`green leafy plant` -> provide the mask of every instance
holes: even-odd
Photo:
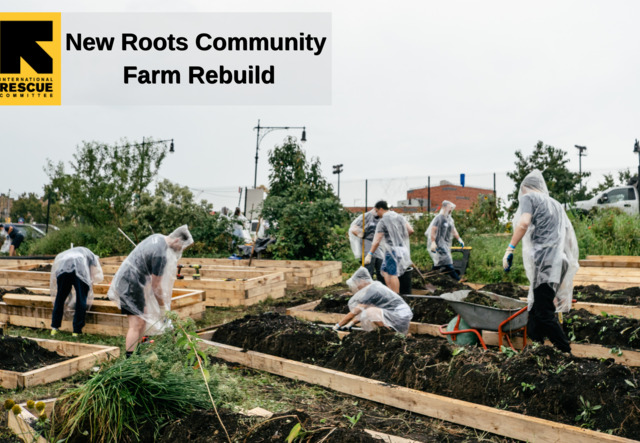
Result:
[[[528,389],[532,391],[536,389],[536,386],[532,384],[527,384],[529,383],[522,382],[521,385],[523,389],[523,392],[526,392],[527,388]]]
[[[350,424],[350,428],[354,428],[362,416],[362,412],[358,412],[358,414],[354,416],[342,415],[348,420]]]
[[[613,347],[609,352],[610,354],[614,354],[618,356],[622,356],[623,355],[623,351],[619,348],[617,347]]]
[[[506,358],[510,358],[517,355],[519,353],[510,347],[508,347],[503,345],[500,349],[502,350],[500,351],[508,357]]]
[[[580,397],[581,405],[580,409],[581,413],[577,416],[576,415],[575,421],[583,421],[582,427],[592,427],[594,423],[592,416],[596,414],[597,411],[601,409],[601,405],[592,406],[589,401],[585,401],[581,395]]]

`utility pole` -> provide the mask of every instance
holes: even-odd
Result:
[[[340,196],[340,175],[343,171],[342,166],[343,168],[343,164],[338,164],[340,165],[334,165],[333,167],[334,169],[333,174],[337,174],[338,176],[338,199]]]
[[[431,203],[431,197],[430,180],[430,175],[428,178],[428,213],[430,213]]]
[[[258,188],[257,187],[257,176],[258,158],[259,146],[263,138],[270,132],[277,130],[303,129],[302,134],[300,141],[305,144],[306,140],[306,127],[268,127],[260,126],[260,119],[258,122],[258,126],[253,129],[257,131],[256,151],[255,162],[254,185],[254,189]]]
[[[45,233],[48,234],[48,230],[50,217],[50,203],[51,193],[51,189],[49,189],[48,196],[47,209],[46,228]]]
[[[582,156],[587,156],[586,152],[587,148],[588,147],[584,146],[575,145],[575,146],[579,151],[579,165],[580,181],[580,185],[581,189],[583,188],[582,181],[581,164],[581,160]]]
[[[640,192],[640,144],[637,138],[635,141],[634,148],[633,152],[639,154],[639,158],[638,175],[635,187],[639,194]],[[639,207],[639,211],[640,209],[640,198],[638,201]]]
[[[369,179],[365,180],[365,211],[368,211],[368,180]]]

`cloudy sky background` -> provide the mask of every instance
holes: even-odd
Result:
[[[256,124],[259,118],[264,126],[307,126],[306,154],[319,157],[326,175],[335,183],[331,165],[344,163],[341,192],[344,205],[364,204],[364,179],[369,179],[369,206],[380,197],[393,203],[405,197],[407,188],[445,179],[458,183],[461,172],[467,174],[467,185],[491,188],[495,171],[499,196],[505,197],[513,189],[505,173],[513,169],[516,149],[529,154],[538,140],[570,152],[571,169],[578,170],[577,144],[588,146],[588,156],[583,159],[583,170],[594,172],[588,186],[594,186],[604,173],[629,168],[637,171],[638,159],[632,152],[634,140],[640,136],[638,29],[640,3],[629,1],[540,1],[536,2],[490,1],[233,1],[32,1],[10,2],[3,0],[0,11],[123,12],[327,12],[333,13],[333,102],[332,106],[124,107],[0,107],[3,167],[0,176],[0,193],[41,192],[47,178],[42,169],[47,159],[68,162],[82,140],[115,143],[123,137],[139,141],[144,137],[175,139],[176,153],[168,158],[159,175],[195,189],[195,194],[214,203],[215,208],[237,205],[237,187],[253,186]],[[257,184],[268,184],[267,150],[288,135],[283,131],[267,134],[262,144]]]

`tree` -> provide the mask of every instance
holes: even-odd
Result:
[[[521,183],[528,174],[535,169],[540,170],[546,182],[551,197],[562,203],[569,203],[572,198],[578,200],[587,198],[586,187],[580,187],[582,179],[590,176],[591,172],[573,173],[566,166],[569,161],[567,152],[547,145],[540,140],[534,148],[533,153],[526,158],[520,150],[516,151],[516,170],[507,174],[515,183],[515,190],[507,197],[511,202],[508,211],[510,215],[514,214],[518,206],[517,200]]]
[[[74,155],[75,162],[71,162],[72,174],[66,174],[61,163],[56,166],[49,160],[47,169],[52,182],[49,189],[55,191],[57,198],[63,199],[68,215],[76,217],[79,221],[90,223],[96,226],[104,226],[109,225],[122,226],[133,204],[156,176],[160,166],[166,155],[166,147],[159,147],[151,142],[130,144],[125,139],[120,147],[97,142],[83,142]]]
[[[183,187],[168,180],[164,180],[158,183],[154,194],[143,192],[132,213],[131,221],[127,224],[127,228],[132,232],[137,242],[154,233],[168,234],[180,226],[187,224],[194,239],[194,244],[188,251],[192,254],[196,251],[201,254],[209,254],[222,251],[229,252],[232,239],[231,220],[217,215],[211,215],[213,206],[204,199],[197,203],[188,187]]]
[[[18,199],[13,202],[10,215],[11,219],[16,221],[20,218],[22,218],[28,223],[33,222],[40,223],[44,223],[46,218],[46,206],[36,193],[23,193]]]
[[[331,186],[321,174],[321,164],[317,157],[308,161],[305,153],[294,137],[287,137],[281,146],[277,146],[269,152],[269,162],[271,169],[269,186],[270,192],[263,204],[262,216],[270,222],[269,233],[276,236],[277,241],[273,248],[276,258],[285,259],[306,259],[313,260],[334,259],[342,244],[347,240],[346,236],[341,236],[336,228],[348,220],[348,215],[343,209]]]

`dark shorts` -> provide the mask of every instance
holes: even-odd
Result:
[[[386,252],[381,268],[381,272],[384,272],[391,276],[398,276],[398,271],[397,260],[395,254],[391,252]]]
[[[131,284],[126,279],[121,279],[118,285],[118,291],[120,295],[121,314],[126,315],[132,315],[137,316],[144,312],[145,306],[145,299],[143,289],[137,281]]]
[[[11,241],[11,245],[14,246],[14,249],[17,250],[21,244],[25,239],[25,237],[21,234],[17,234]]]

